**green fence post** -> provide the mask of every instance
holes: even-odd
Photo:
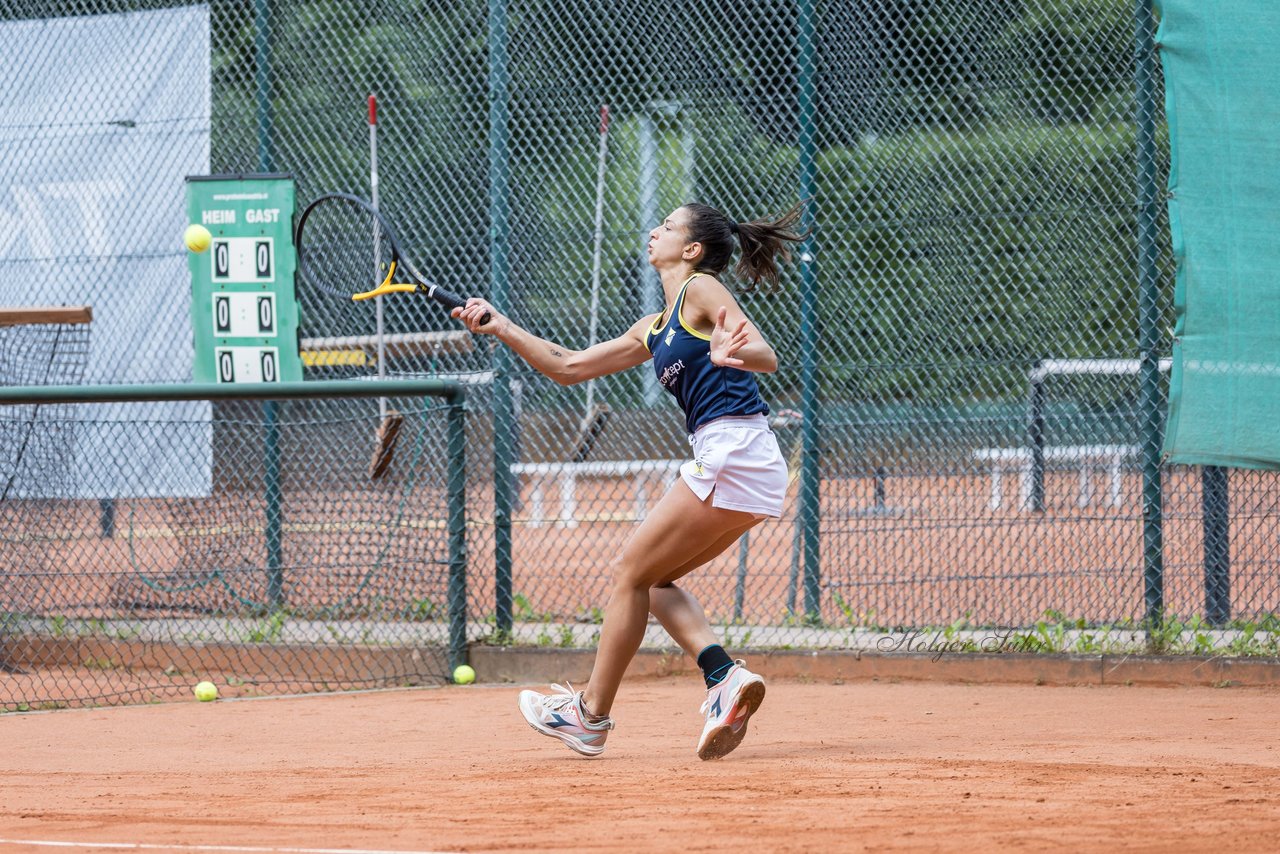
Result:
[[[259,171],[271,172],[274,159],[272,102],[271,97],[271,79],[270,0],[255,0],[254,37],[255,65],[255,111],[257,131]]]
[[[1154,628],[1162,624],[1164,606],[1163,571],[1163,524],[1162,505],[1159,343],[1160,337],[1158,296],[1155,63],[1154,20],[1150,0],[1135,0],[1135,40],[1137,156],[1139,318],[1140,376],[1139,405],[1141,424],[1144,599],[1146,621]]]
[[[284,605],[284,589],[282,539],[282,493],[280,479],[280,435],[278,419],[278,404],[274,401],[267,401],[263,403],[264,429],[264,483],[265,521],[264,531],[266,560],[268,603],[271,611],[280,610]]]
[[[818,311],[815,241],[811,238],[804,243],[800,254],[801,270],[801,341],[802,363],[801,373],[803,424],[802,429],[803,452],[800,496],[804,533],[804,582],[806,619],[811,622],[821,621],[821,587],[819,525],[820,518],[819,423],[819,406],[817,389]],[[816,108],[814,63],[815,13],[813,0],[800,0],[798,7],[799,170],[801,199],[806,202],[804,228],[811,228],[814,221],[813,207],[816,187]]]
[[[1044,383],[1047,378],[1041,369],[1045,361],[1040,359],[1032,369],[1032,380],[1030,384],[1028,411],[1028,443],[1031,454],[1030,467],[1031,490],[1028,509],[1037,512],[1043,512],[1045,508],[1045,398]]]
[[[1231,615],[1230,596],[1230,555],[1229,540],[1230,530],[1228,469],[1217,466],[1204,466],[1202,472],[1202,500],[1205,595],[1205,618],[1212,626],[1225,627]]]
[[[506,0],[490,0],[488,12],[489,84],[489,173],[490,257],[493,306],[502,313],[510,312],[508,242],[509,236],[509,193],[507,179],[509,168],[509,95],[508,20]],[[494,353],[493,427],[494,431],[495,627],[500,636],[510,634],[512,627],[512,466],[515,454],[514,439],[515,428],[511,386],[512,356],[507,347],[499,347]]]
[[[461,394],[449,398],[447,434],[448,452],[448,531],[449,567],[448,590],[449,628],[449,671],[466,662],[468,658],[466,632],[466,574],[467,564],[466,521],[465,411]]]
[[[264,531],[269,609],[274,611],[284,607],[283,549],[282,542],[283,528],[280,477],[280,444],[278,403],[269,399],[262,404],[264,427],[264,486],[265,520]],[[274,150],[272,134],[270,11],[269,0],[255,0],[255,107],[258,148],[258,170],[266,174],[273,170]]]

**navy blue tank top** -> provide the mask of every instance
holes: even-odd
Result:
[[[720,367],[711,362],[709,352],[710,337],[694,330],[683,321],[682,309],[687,287],[701,273],[695,273],[683,283],[667,322],[659,329],[660,315],[646,332],[644,342],[651,354],[655,372],[661,385],[675,397],[684,412],[687,431],[691,434],[702,425],[719,417],[767,414],[770,410],[760,394],[754,373],[731,367]]]

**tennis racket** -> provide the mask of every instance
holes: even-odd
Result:
[[[361,198],[350,194],[334,193],[319,197],[308,205],[300,217],[295,238],[299,273],[309,285],[332,296],[359,301],[393,293],[414,293],[431,299],[450,310],[465,306],[467,300],[425,278],[405,255],[391,226],[378,210]],[[487,324],[492,317],[486,311],[480,325]]]

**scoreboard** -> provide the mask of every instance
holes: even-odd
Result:
[[[201,224],[210,230],[213,239],[207,252],[187,255],[192,285],[191,307],[195,350],[195,382],[246,383],[301,381],[302,368],[297,349],[298,311],[294,295],[295,252],[291,235],[296,193],[291,176],[283,174],[190,176],[186,179],[188,223]]]

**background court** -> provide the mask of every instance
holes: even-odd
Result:
[[[1280,826],[1280,754],[1274,732],[1280,697],[1277,689],[989,686],[870,682],[827,684],[775,680],[742,748],[721,762],[699,763],[694,753],[703,694],[697,677],[629,681],[619,695],[616,729],[601,760],[585,760],[528,729],[515,710],[516,685],[488,685],[39,713],[0,718],[0,839],[417,850],[874,851],[920,849],[1264,850]],[[56,849],[0,844],[4,851]]]

